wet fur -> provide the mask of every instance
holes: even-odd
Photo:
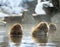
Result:
[[[18,23],[17,23],[13,25],[10,30],[9,34],[12,35],[22,35],[22,26]]]
[[[48,24],[45,22],[40,22],[32,31],[32,36],[37,36],[37,37],[41,35],[42,32],[46,33],[44,34],[47,35],[48,29]]]

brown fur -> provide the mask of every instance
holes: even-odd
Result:
[[[12,35],[22,35],[22,28],[20,24],[18,23],[17,23],[13,25],[10,30],[9,34]]]
[[[48,31],[48,26],[46,22],[40,22],[32,31],[32,36],[38,36],[42,35],[42,32],[44,32],[46,36]]]

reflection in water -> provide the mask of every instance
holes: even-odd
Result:
[[[38,37],[34,36],[33,38],[36,43],[39,43],[40,47],[41,45],[45,46],[48,41],[47,35],[43,35]]]
[[[20,36],[9,36],[9,38],[11,41],[12,42],[17,46],[19,46],[21,42],[22,38],[21,34]]]
[[[44,35],[37,37],[33,37],[36,42],[39,43],[47,43],[48,39],[46,35]]]
[[[37,36],[33,36],[34,41],[38,44],[39,47],[56,47],[56,44],[55,43],[51,43],[49,42],[48,44],[48,36],[47,35],[43,35],[38,37]]]

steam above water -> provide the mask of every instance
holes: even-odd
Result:
[[[28,7],[27,2],[30,2],[34,0],[0,0],[0,9],[4,12],[11,14],[19,14],[23,12],[25,8],[26,10]]]

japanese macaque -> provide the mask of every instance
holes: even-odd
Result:
[[[51,32],[52,31],[56,31],[56,24],[50,23],[49,26],[49,31]]]
[[[45,22],[40,22],[32,31],[32,36],[39,37],[40,36],[47,35],[48,29],[48,24]]]
[[[10,35],[22,35],[23,34],[22,31],[22,27],[19,23],[15,23],[11,28],[9,32]]]
[[[48,28],[48,24],[45,22],[40,22],[32,31],[32,36],[34,40],[38,43],[47,43],[48,40],[47,39]]]

